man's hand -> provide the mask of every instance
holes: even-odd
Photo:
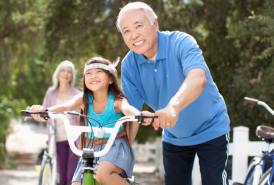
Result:
[[[159,127],[163,128],[167,128],[174,127],[178,119],[179,113],[179,111],[175,110],[169,103],[165,108],[161,109],[156,112],[155,111],[155,115],[158,115],[158,119],[155,119],[153,125],[155,130],[158,130]]]

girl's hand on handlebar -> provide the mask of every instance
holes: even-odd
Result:
[[[143,121],[142,125],[147,126],[151,124],[153,120],[153,118],[144,118],[144,123]],[[146,116],[154,116],[154,113],[152,113],[148,111],[142,111],[141,113]]]
[[[32,105],[28,110],[32,112],[41,112],[45,111],[45,108],[43,106],[39,105]],[[45,121],[45,119],[40,117],[40,115],[38,114],[31,114],[31,115],[33,118],[38,120],[39,122],[39,119],[43,121]]]

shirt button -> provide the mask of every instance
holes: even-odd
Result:
[[[157,72],[157,69],[154,69],[155,72]]]
[[[147,62],[150,63],[150,61]]]

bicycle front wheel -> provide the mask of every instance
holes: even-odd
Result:
[[[268,171],[264,173],[260,181],[259,181],[258,185],[274,185],[274,183],[273,182],[269,182],[270,175],[272,168],[268,169],[270,170],[266,170]]]
[[[262,175],[262,166],[261,162],[260,164],[258,163],[262,160],[260,159],[262,158],[257,157],[253,158],[249,165],[247,172],[247,175],[245,180],[244,185],[257,185]]]
[[[51,181],[52,179],[52,166],[51,162],[49,158],[48,158],[42,162],[42,163],[39,179],[39,185],[53,185]]]

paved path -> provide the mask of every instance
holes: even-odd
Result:
[[[15,155],[15,160],[13,161],[17,164],[17,168],[13,170],[0,170],[0,184],[11,185],[18,185],[16,184],[25,185],[38,185],[38,175],[35,169],[35,163],[37,155],[43,148],[46,148],[46,142],[47,138],[46,129],[44,125],[28,121],[22,123],[17,121],[13,120],[11,126],[13,133],[8,136],[6,145],[8,153]],[[134,172],[135,180],[143,185],[164,185],[163,181],[158,178],[157,177],[154,172],[154,166],[151,164],[139,164],[137,163],[134,168]]]

